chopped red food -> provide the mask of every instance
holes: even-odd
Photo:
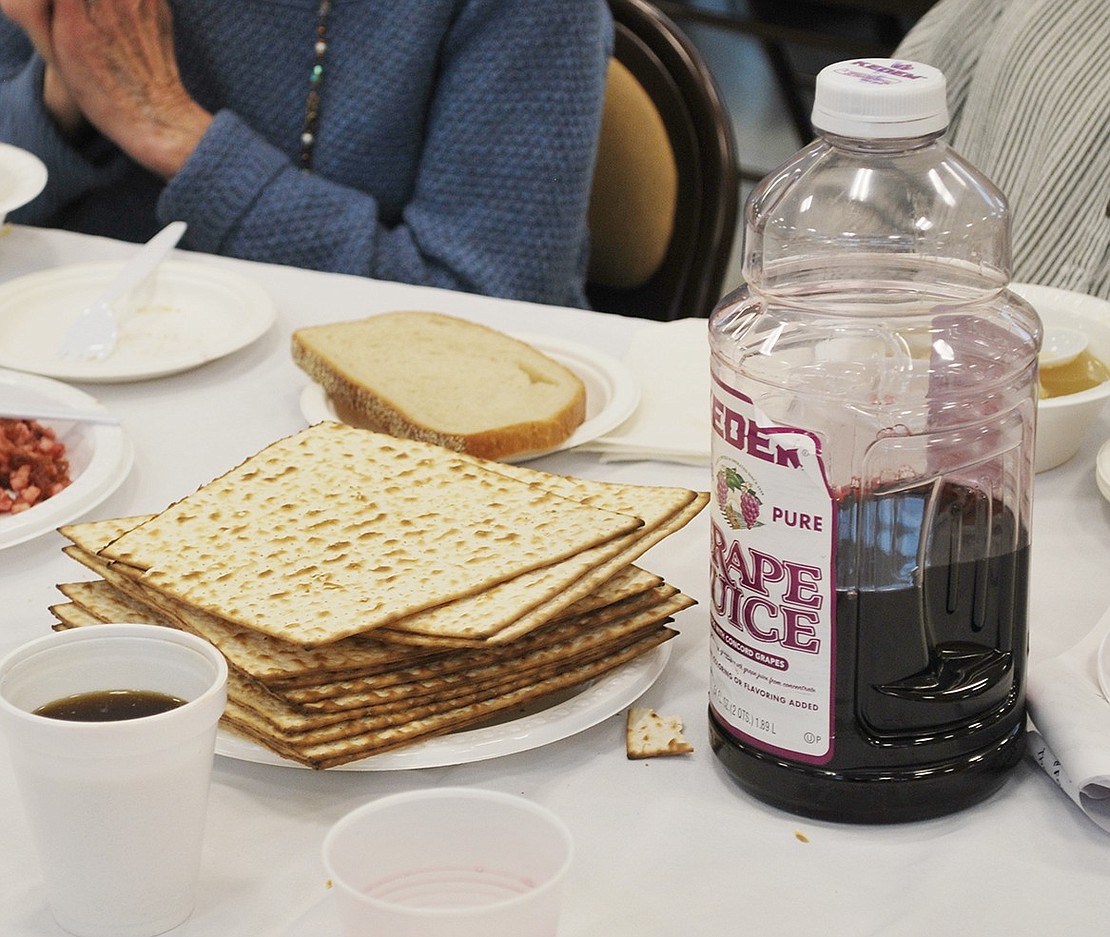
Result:
[[[70,484],[69,465],[64,444],[58,440],[54,431],[34,420],[0,418],[0,515],[19,513],[58,493]]]

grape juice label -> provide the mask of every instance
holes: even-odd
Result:
[[[719,720],[737,739],[765,751],[808,763],[824,763],[833,756],[833,672],[835,657],[835,586],[833,570],[836,516],[835,503],[826,480],[818,435],[801,428],[772,424],[744,394],[713,381],[713,511],[711,517],[711,655],[710,706]]]

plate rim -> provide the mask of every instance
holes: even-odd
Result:
[[[88,466],[64,491],[15,516],[15,524],[9,527],[10,516],[0,520],[0,550],[25,543],[76,519],[101,503],[120,486],[130,473],[134,459],[134,447],[122,425],[89,425],[84,428],[93,438],[93,456]],[[46,377],[0,367],[0,386],[6,383],[28,387],[59,403],[109,412],[97,399],[74,387]],[[41,420],[47,425],[65,422],[56,420]]]
[[[440,735],[325,770],[329,772],[364,772],[413,770],[469,764],[536,749],[576,735],[615,715],[649,689],[664,671],[670,659],[673,640],[668,640],[636,658],[590,681],[575,695],[541,711],[499,724]],[[283,757],[244,737],[232,734],[221,726],[217,733],[216,754],[237,761],[274,767],[313,770],[307,766]],[[574,711],[583,707],[583,697],[588,707],[582,714]],[[551,726],[562,721],[562,727],[552,730]],[[469,753],[458,750],[470,744]],[[547,731],[529,732],[537,727]]]
[[[268,291],[253,278],[221,266],[191,259],[171,258],[161,264],[155,276],[164,276],[179,283],[209,283],[228,286],[247,300],[241,309],[234,310],[240,316],[224,343],[202,351],[165,358],[160,364],[145,358],[142,366],[111,370],[111,358],[104,361],[74,362],[58,359],[56,365],[45,366],[40,362],[25,366],[10,358],[0,348],[0,367],[64,381],[87,383],[126,383],[168,376],[190,370],[224,357],[251,345],[270,330],[277,318],[276,303]],[[0,283],[0,320],[6,316],[23,291],[49,289],[52,279],[65,278],[69,281],[95,275],[97,279],[109,279],[126,261],[90,261],[45,268]]]
[[[0,193],[0,221],[3,221],[8,213],[28,203],[38,196],[45,187],[48,180],[48,170],[42,160],[32,152],[9,143],[0,143],[0,161],[14,167],[17,174],[21,174],[22,187],[17,185],[15,192],[5,198]]]
[[[1100,641],[1096,654],[1096,672],[1099,685],[1105,700],[1110,704],[1110,630]]]
[[[505,332],[511,337],[529,344],[572,370],[582,379],[582,374],[573,366],[576,362],[582,370],[588,365],[607,379],[609,396],[598,413],[584,421],[567,440],[549,449],[525,453],[503,460],[511,463],[524,462],[578,447],[605,435],[629,418],[639,405],[642,394],[640,382],[628,366],[612,355],[575,341],[541,334]],[[323,386],[310,381],[303,387],[299,400],[301,415],[310,424],[324,420],[340,421]]]
[[[1101,444],[1096,454],[1095,464],[1096,472],[1096,483],[1100,492],[1106,500],[1110,502],[1110,438]]]

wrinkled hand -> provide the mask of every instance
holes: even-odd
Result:
[[[51,34],[57,69],[86,118],[138,162],[167,179],[179,169],[212,119],[189,95],[181,82],[173,42],[171,12],[165,0],[54,0]]]
[[[43,86],[45,99],[52,72],[59,78],[72,103],[85,119],[142,165],[165,178],[172,176],[189,156],[212,119],[190,96],[181,82],[173,42],[171,13],[166,0],[0,0],[6,13],[12,11],[46,61],[48,74]]]

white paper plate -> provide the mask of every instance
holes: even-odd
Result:
[[[1099,644],[1096,659],[1096,668],[1099,685],[1105,699],[1110,703],[1110,631]]]
[[[111,383],[141,380],[188,370],[238,350],[259,338],[275,319],[274,303],[258,283],[216,265],[169,259],[130,301],[133,311],[123,317],[117,349],[104,361],[62,359],[55,354],[60,338],[82,309],[106,289],[122,263],[89,263],[53,268],[15,279],[0,286],[0,366],[67,380]]]
[[[670,646],[668,642],[587,684],[576,693],[542,709],[494,724],[432,738],[395,751],[386,752],[328,770],[335,771],[386,771],[449,766],[476,762],[541,747],[582,732],[615,714],[634,701],[654,683],[665,667],[670,655]],[[220,729],[215,752],[226,757],[263,764],[299,768],[306,767],[281,757],[244,738]]]
[[[7,144],[0,144],[0,223],[4,220],[7,213],[29,202],[39,194],[46,185],[48,174],[45,165],[34,155],[20,148]]]
[[[16,515],[0,515],[0,550],[21,543],[75,520],[107,498],[123,481],[129,473],[133,459],[133,447],[121,426],[82,424],[42,419],[41,424],[53,428],[66,447],[72,483],[60,493]],[[43,404],[56,404],[88,409],[104,409],[94,398],[79,390],[46,378],[16,372],[0,370],[0,400],[7,390],[17,392],[21,401],[41,400]]]
[[[513,333],[514,337],[529,344],[576,373],[586,387],[586,418],[569,439],[553,449],[542,452],[523,454],[507,461],[518,462],[573,448],[600,437],[618,426],[634,412],[640,401],[641,389],[638,379],[620,360],[581,344],[547,336]],[[339,421],[335,409],[323,388],[314,383],[304,388],[300,400],[302,415],[311,424],[326,420]]]
[[[1110,501],[1110,439],[1101,446],[1096,458],[1096,477],[1099,490],[1106,499]]]

